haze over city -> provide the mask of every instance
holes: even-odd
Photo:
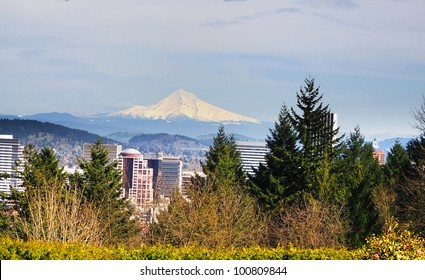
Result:
[[[85,116],[118,111],[137,105],[152,105],[181,87],[192,92],[205,101],[233,112],[264,121],[274,122],[283,103],[295,107],[296,94],[306,77],[314,77],[332,111],[338,113],[341,131],[351,131],[357,124],[367,136],[398,137],[411,136],[419,133],[410,126],[414,122],[411,111],[420,106],[425,89],[425,22],[423,18],[425,2],[418,0],[325,0],[319,1],[297,0],[281,1],[238,0],[128,1],[94,0],[90,1],[76,0],[63,1],[51,0],[5,0],[0,2],[0,114],[24,115],[45,112],[64,112]]]

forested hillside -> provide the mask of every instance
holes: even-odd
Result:
[[[15,138],[20,140],[22,145],[27,145],[32,144],[38,149],[48,146],[55,150],[62,164],[71,166],[75,163],[76,157],[80,157],[82,154],[82,148],[84,143],[94,143],[97,139],[101,138],[103,143],[116,143],[116,141],[85,131],[77,129],[73,129],[60,125],[33,120],[15,119],[0,119],[0,134],[12,134]]]

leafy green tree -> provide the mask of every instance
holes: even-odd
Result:
[[[79,160],[81,169],[84,172],[80,175],[76,175],[71,179],[78,185],[87,201],[93,203],[99,210],[99,215],[103,227],[107,229],[105,236],[107,242],[113,244],[122,243],[131,238],[137,233],[136,222],[132,219],[133,211],[129,201],[122,196],[122,174],[117,168],[117,162],[109,163],[108,152],[102,145],[101,140],[97,140],[91,150],[91,161],[83,159]]]
[[[214,138],[214,142],[207,153],[205,162],[200,162],[204,173],[213,181],[213,185],[217,186],[222,185],[230,185],[242,187],[246,184],[246,175],[243,169],[240,154],[236,148],[236,143],[233,136],[227,136],[224,131],[224,127],[220,126],[217,134]]]

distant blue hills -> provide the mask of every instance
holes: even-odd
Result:
[[[220,123],[206,122],[198,121],[186,118],[178,118],[171,120],[167,120],[147,119],[117,116],[110,116],[102,115],[90,117],[80,117],[74,116],[68,113],[63,113],[53,112],[51,113],[43,113],[25,116],[0,115],[0,118],[14,119],[12,118],[35,120],[63,125],[71,128],[84,130],[104,136],[110,135],[118,132],[122,132],[138,134],[145,134],[164,133],[185,135],[189,137],[195,138],[201,135],[216,134]],[[246,122],[232,123],[225,124],[225,129],[226,133],[244,135],[249,138],[256,139],[265,139],[272,124],[268,123],[259,124]]]
[[[68,113],[51,112],[53,113],[43,113],[25,116],[7,115],[0,115],[0,119],[23,119],[34,120],[56,124],[75,129],[79,129],[118,141],[125,143],[133,136],[143,134],[157,134],[162,133],[184,135],[195,139],[206,144],[210,144],[212,139],[218,131],[219,123],[203,122],[185,118],[178,118],[171,120],[157,120],[136,118],[117,116],[113,117],[105,115],[101,115],[90,117],[78,117]],[[236,140],[249,141],[264,141],[273,125],[272,123],[265,123],[259,124],[244,122],[236,124],[234,123],[225,124],[225,129],[226,133],[235,135]],[[379,141],[380,148],[384,150],[387,154],[398,140],[404,147],[413,138],[392,138],[384,139]]]

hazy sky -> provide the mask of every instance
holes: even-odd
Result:
[[[90,115],[115,111],[135,105],[149,105],[157,102],[179,88],[195,93],[201,99],[234,112],[267,121],[275,120],[283,103],[294,107],[296,94],[306,77],[314,77],[324,96],[324,102],[339,115],[339,124],[343,131],[351,131],[357,123],[364,134],[379,136],[384,133],[400,136],[418,133],[410,127],[413,122],[411,111],[419,107],[425,94],[425,0],[166,0],[0,0],[0,114],[30,114],[44,112],[67,112],[77,115]]]

